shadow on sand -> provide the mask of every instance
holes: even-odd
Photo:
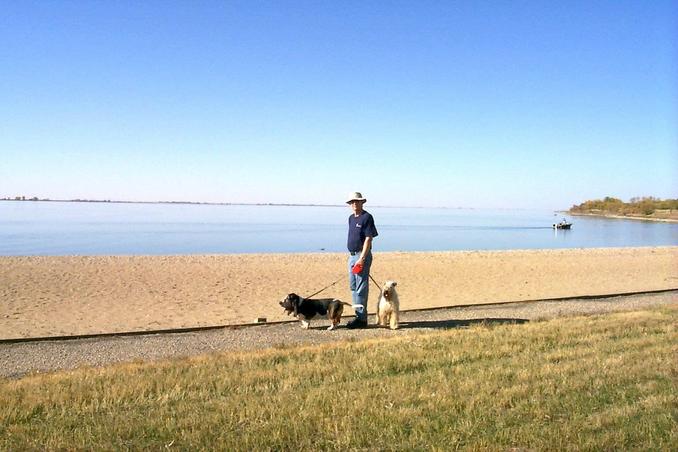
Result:
[[[513,318],[481,318],[477,319],[453,320],[437,320],[415,321],[400,321],[400,328],[405,329],[422,328],[439,329],[460,328],[469,327],[473,325],[485,325],[489,326],[505,324],[523,324],[529,322],[529,319]]]
[[[476,319],[452,320],[435,320],[413,321],[401,321],[399,324],[399,329],[441,329],[462,328],[469,327],[473,325],[481,325],[490,326],[506,324],[523,324],[529,322],[529,319],[515,318],[480,318]],[[377,326],[371,318],[370,319],[367,327],[356,330],[357,331],[368,329],[388,329],[388,327]],[[311,326],[308,330],[327,330],[327,324]],[[343,323],[336,328],[346,329],[346,323]]]

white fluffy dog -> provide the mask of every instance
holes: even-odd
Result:
[[[395,281],[387,281],[382,288],[377,310],[377,324],[381,326],[385,326],[389,325],[392,330],[399,328],[399,299],[395,288],[397,284]]]

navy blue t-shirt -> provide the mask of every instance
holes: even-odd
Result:
[[[358,217],[352,214],[349,216],[348,223],[349,228],[347,245],[349,252],[361,252],[366,237],[375,237],[379,235],[375,226],[373,216],[366,211],[363,211]]]

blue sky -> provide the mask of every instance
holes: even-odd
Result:
[[[373,204],[411,206],[565,208],[585,200],[611,195],[627,200],[634,196],[678,197],[678,1],[318,1],[48,1],[0,1],[0,197],[22,195],[62,199],[78,198],[156,201],[340,203],[348,192],[362,190]]]

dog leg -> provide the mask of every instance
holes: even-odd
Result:
[[[390,330],[394,330],[399,328],[399,311],[395,311],[391,313],[390,324]]]
[[[340,303],[336,303],[329,307],[327,316],[330,321],[331,325],[326,329],[329,331],[334,330],[341,320],[341,315],[343,311],[343,305]]]
[[[378,317],[377,322],[379,326],[385,326],[386,324],[386,314],[385,310],[383,306],[380,306],[378,312]]]
[[[341,322],[341,310],[340,310],[337,316],[332,318],[331,321],[331,327],[327,329],[329,330],[332,330],[336,328]]]

